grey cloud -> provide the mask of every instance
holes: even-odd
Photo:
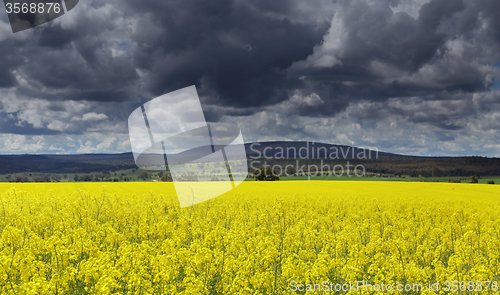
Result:
[[[295,21],[286,15],[279,17],[287,12],[293,1],[284,1],[278,5],[257,1],[226,1],[209,3],[199,1],[148,2],[128,2],[136,10],[151,13],[151,18],[139,22],[135,39],[139,49],[135,53],[136,65],[150,73],[153,78],[148,83],[148,87],[157,95],[185,86],[195,84],[201,88],[200,94],[203,95],[207,92],[216,92],[216,98],[221,104],[239,107],[266,105],[286,99],[288,82],[282,71],[294,61],[306,58],[312,51],[313,46],[320,41],[327,27],[327,21],[318,29],[317,23],[307,24]]]
[[[296,63],[288,69],[290,78],[306,80],[310,87],[330,89],[330,95],[324,95],[326,100],[354,103],[361,100],[376,101],[384,101],[393,97],[414,97],[431,98],[439,95],[443,99],[452,99],[457,93],[474,93],[488,91],[495,76],[500,76],[496,67],[490,66],[499,57],[495,50],[498,45],[484,29],[486,20],[481,19],[477,1],[430,1],[422,5],[417,16],[412,17],[408,13],[394,9],[400,1],[381,1],[371,2],[358,0],[356,1],[339,1],[331,26],[322,43],[315,47],[314,53],[306,59]],[[329,113],[341,111],[343,108],[333,108]]]
[[[398,120],[429,125],[433,125],[444,130],[458,130],[465,127],[462,119],[477,114],[471,97],[454,100],[426,100],[419,98],[395,98],[391,99],[386,102],[361,102],[355,105],[351,114],[356,118],[362,119],[377,120],[387,118],[391,118]]]
[[[457,141],[453,149],[467,151],[472,149],[472,133],[485,136],[475,143],[492,144],[497,138],[487,133],[497,127],[497,114],[500,110],[499,92],[489,90],[500,72],[494,65],[500,60],[500,21],[497,15],[500,3],[494,0],[379,0],[264,1],[260,0],[183,1],[83,0],[67,15],[29,31],[13,34],[4,30],[7,15],[0,15],[0,99],[4,116],[11,116],[0,123],[1,132],[15,134],[82,135],[81,150],[94,151],[98,146],[109,149],[127,146],[121,138],[112,143],[101,139],[87,140],[88,134],[110,131],[126,135],[126,120],[131,111],[152,98],[193,84],[197,86],[207,121],[241,122],[243,133],[248,132],[253,140],[274,139],[279,135],[292,139],[318,139],[338,143],[380,144],[395,151],[418,153],[440,152],[439,142]],[[406,136],[407,147],[397,143]],[[86,113],[88,118],[107,118],[100,120],[83,120]],[[69,107],[84,104],[83,110]],[[32,147],[41,147],[36,140]]]

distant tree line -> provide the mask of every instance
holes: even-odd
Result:
[[[462,176],[466,177],[477,176],[500,176],[500,158],[472,157],[442,158],[399,157],[384,157],[384,158],[368,160],[360,160],[354,159],[348,160],[351,165],[356,165],[360,164],[364,166],[368,175],[373,174],[380,174],[393,175],[399,177],[403,176],[416,177],[455,177]],[[297,163],[295,159],[260,159],[262,164],[265,160],[267,165],[271,166],[278,165],[282,167],[287,167],[286,170],[282,171],[280,176],[291,175],[296,175],[296,169]],[[346,165],[346,161],[323,160],[323,162],[317,159],[301,159],[298,166],[307,165],[315,165],[319,167],[324,166],[324,171],[328,171],[327,166],[332,170],[337,165]],[[255,172],[251,168],[250,173]]]

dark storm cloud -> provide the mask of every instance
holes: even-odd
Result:
[[[61,132],[53,130],[45,129],[36,129],[31,126],[27,128],[24,126],[17,125],[18,121],[14,118],[3,117],[0,123],[0,133],[6,133],[24,135],[54,135],[61,134]]]
[[[338,10],[331,27],[322,44],[315,48],[315,53],[306,60],[295,64],[288,71],[291,79],[302,77],[307,79],[311,89],[321,87],[326,89],[324,99],[342,102],[371,101],[385,101],[392,97],[415,97],[430,98],[438,95],[443,99],[452,99],[458,93],[471,93],[487,91],[492,84],[492,73],[496,70],[484,68],[498,59],[498,42],[489,37],[493,29],[498,36],[499,28],[483,30],[485,20],[479,20],[483,10],[490,6],[491,1],[471,1],[453,0],[449,1],[433,0],[423,5],[415,19],[405,12],[395,11],[389,4],[396,5],[399,1],[379,1],[375,4],[364,1],[354,1],[341,1],[337,3]],[[457,47],[465,46],[464,52],[453,52],[454,41]],[[337,108],[327,110],[323,108],[325,115],[342,110]]]
[[[124,108],[132,110],[141,101],[140,96],[151,98],[192,84],[197,85],[202,100],[210,105],[231,106],[241,108],[268,105],[288,99],[289,90],[300,86],[300,81],[289,80],[283,72],[291,64],[308,56],[327,30],[332,12],[312,5],[313,11],[304,14],[293,1],[278,1],[272,4],[262,1],[249,2],[231,1],[208,2],[204,1],[106,1],[92,1],[88,3],[82,3],[64,17],[34,29],[24,40],[17,42],[9,40],[2,42],[2,51],[10,54],[2,54],[2,58],[7,60],[1,70],[1,87],[15,86],[14,69],[29,85],[18,85],[16,92],[25,97],[33,97],[50,100],[74,100],[131,102]]]
[[[6,40],[0,43],[0,49],[0,88],[12,87],[16,85],[16,79],[13,72],[16,68],[22,61],[22,59],[17,53],[15,49],[20,43],[13,40]]]
[[[38,28],[36,30],[40,32],[38,40],[38,45],[44,47],[48,47],[54,49],[62,49],[66,45],[70,44],[70,42],[78,37],[78,33],[72,30],[64,29],[60,26],[48,26],[42,29]]]
[[[10,73],[9,68],[5,68],[1,70],[0,71],[0,87],[11,87],[15,85],[15,78],[11,72]]]
[[[352,101],[367,100],[383,101],[391,97],[429,96],[437,92],[473,92],[486,90],[492,81],[487,81],[487,72],[475,60],[475,55],[486,52],[479,50],[464,53],[459,57],[449,57],[449,42],[463,35],[463,42],[474,42],[482,38],[476,47],[497,47],[500,24],[492,12],[497,4],[493,1],[434,0],[422,5],[415,18],[405,11],[393,10],[403,2],[382,0],[375,3],[359,0],[326,2],[316,6],[311,3],[312,12],[296,9],[297,1],[241,1],[229,0],[210,2],[194,0],[188,1],[129,1],[93,1],[64,16],[74,18],[72,25],[65,25],[63,21],[50,23],[35,29],[35,33],[22,44],[11,46],[10,52],[22,46],[27,61],[15,67],[32,82],[53,89],[64,90],[65,95],[55,95],[53,99],[62,98],[95,101],[139,101],[135,96],[139,91],[151,98],[195,83],[205,103],[238,108],[258,107],[275,104],[288,99],[297,91],[317,93],[326,103],[317,109],[313,107],[297,109],[303,115],[331,115],[345,109]],[[3,87],[14,85],[12,68],[1,69]],[[483,19],[487,19],[492,25],[480,32]],[[315,13],[320,21],[314,21]]]
[[[18,34],[5,33],[7,16],[0,14],[0,75],[1,111],[12,116],[2,127],[5,133],[36,134],[59,132],[78,134],[111,130],[127,134],[126,117],[139,105],[159,95],[191,85],[196,85],[208,121],[237,120],[272,139],[275,133],[297,139],[301,136],[319,137],[334,124],[346,121],[344,137],[331,137],[338,142],[350,143],[360,128],[373,131],[376,126],[386,124],[401,138],[411,129],[414,133],[412,146],[425,146],[422,133],[432,127],[433,141],[446,141],[456,137],[451,132],[473,133],[497,128],[500,97],[491,87],[500,74],[498,67],[492,66],[500,60],[500,3],[496,0],[349,0],[318,0],[307,2],[296,0],[238,0],[204,1],[200,0],[146,1],[90,0],[80,2],[72,11],[54,21]],[[378,138],[366,142],[383,142],[385,146],[396,145],[391,138],[377,133]],[[95,147],[85,144],[86,150],[91,151]]]
[[[83,99],[101,101],[100,97],[91,95],[96,91],[109,91],[111,94],[116,91],[124,90],[138,81],[138,77],[135,68],[127,56],[113,57],[111,51],[105,48],[106,40],[79,40],[73,42],[73,48],[68,50],[48,49],[42,50],[36,54],[31,55],[44,62],[39,63],[35,62],[23,65],[20,69],[30,80],[38,82],[45,86],[55,89],[61,89],[78,92],[79,93],[88,91],[91,93]]]
[[[148,21],[142,20],[134,37],[138,47],[134,55],[138,67],[151,73],[152,78],[148,82],[148,87],[156,96],[186,86],[194,84],[198,86],[201,95],[214,93],[223,105],[245,107],[267,105],[278,102],[287,98],[289,89],[300,82],[287,80],[282,71],[294,62],[306,58],[325,33],[328,23],[324,23],[318,30],[316,24],[306,24],[294,22],[288,18],[275,18],[266,14],[287,11],[292,2],[283,2],[270,4],[266,1],[215,1],[211,2],[201,1],[144,1],[138,2],[127,1],[134,12],[147,13]]]
[[[103,12],[95,10],[89,10],[78,6],[65,16],[73,19],[59,19],[27,31],[5,36],[6,40],[1,42],[0,57],[2,64],[0,71],[0,76],[7,76],[11,79],[1,79],[0,86],[6,87],[13,86],[17,81],[13,77],[14,72],[27,83],[16,86],[16,93],[23,97],[27,97],[46,99],[50,101],[81,100],[100,102],[113,101],[129,101],[134,99],[139,77],[130,54],[130,50],[125,50],[113,52],[116,37],[114,32],[119,32],[118,39],[124,35],[114,17],[120,17],[119,9],[115,7],[111,11]],[[15,64],[6,67],[4,65]]]

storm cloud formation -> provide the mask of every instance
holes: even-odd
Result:
[[[126,127],[129,113],[143,103],[162,94],[196,84],[207,120],[238,123],[247,141],[266,140],[309,140],[374,147],[391,152],[428,155],[477,155],[500,156],[499,136],[496,132],[500,126],[500,92],[498,88],[500,52],[500,2],[493,0],[381,0],[253,1],[228,0],[218,1],[182,0],[175,1],[89,0],[80,2],[69,14],[31,30],[12,34],[5,11],[0,11],[0,112],[1,152],[130,152]]]

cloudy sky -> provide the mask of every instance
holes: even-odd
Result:
[[[51,22],[23,32],[12,33],[5,9],[0,10],[0,153],[90,153],[131,152],[127,126],[127,118],[135,108],[157,96],[196,84],[207,120],[213,122],[231,122],[239,125],[246,141],[291,140],[308,140],[377,148],[384,151],[418,155],[476,155],[500,157],[500,50],[500,0],[231,0],[82,0],[71,12]]]

